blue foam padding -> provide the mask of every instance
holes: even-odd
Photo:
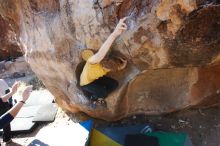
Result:
[[[98,128],[96,129],[105,135],[109,137],[118,143],[122,145],[124,145],[125,136],[128,134],[143,134],[147,132],[152,132],[154,131],[154,127],[150,124],[145,124],[141,125],[128,126],[120,127],[112,127],[102,128]]]
[[[92,120],[88,120],[86,121],[85,121],[78,123],[88,131],[90,132],[92,130],[93,122]]]
[[[89,142],[90,136],[93,126],[93,121],[92,120],[89,120],[81,122],[79,124],[86,129],[89,133],[87,141],[85,145],[85,146],[89,146]]]

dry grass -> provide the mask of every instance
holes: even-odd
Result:
[[[38,90],[42,88],[46,88],[45,87],[43,83],[40,79],[35,76],[34,78],[33,76],[33,80],[32,78],[28,83],[33,86],[33,90]]]

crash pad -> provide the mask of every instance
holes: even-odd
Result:
[[[47,90],[35,90],[37,91],[33,91],[30,96],[28,100],[27,99],[25,106],[24,104],[25,108],[27,106],[34,106],[38,105],[49,104],[53,102],[54,98],[52,94]],[[16,94],[13,97],[14,100],[15,98],[18,102],[20,98],[20,95]]]
[[[13,134],[17,134],[28,133],[32,132],[37,125],[37,123],[33,122],[32,121],[32,117],[28,118],[15,118],[11,123],[11,133]]]
[[[15,118],[15,119],[28,118],[33,118],[36,114],[40,107],[39,105],[34,105],[36,106],[31,106],[25,107],[25,106],[20,109],[22,110],[20,110]]]
[[[99,146],[103,145],[112,146],[123,146],[125,142],[125,139],[126,135],[131,134],[143,134],[145,133],[154,131],[154,129],[152,125],[150,124],[145,124],[141,125],[134,125],[119,127],[115,127],[97,128],[92,130],[90,142],[90,146]]]
[[[127,135],[125,139],[125,145],[123,146],[159,146],[159,143],[157,137],[151,136],[147,136],[143,134],[133,134],[131,135]]]
[[[93,123],[91,120],[87,120],[87,121],[80,123],[75,123],[72,121],[71,120],[69,124],[60,124],[56,126],[48,126],[40,130],[36,136],[35,135],[35,140],[32,142],[36,142],[36,140],[39,142],[45,144],[43,145],[56,146],[87,146],[89,138]],[[31,145],[31,144],[32,143],[28,144]]]
[[[56,104],[54,103],[50,103],[52,104],[47,104],[40,106],[40,107],[36,113],[32,121],[35,122],[50,122],[54,121],[58,108]]]
[[[147,136],[154,136],[158,138],[160,146],[169,146],[167,145],[174,146],[193,146],[193,145],[189,137],[186,133],[172,132],[164,132],[160,131],[158,132],[146,133]]]

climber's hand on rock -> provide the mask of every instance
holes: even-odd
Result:
[[[128,17],[125,17],[121,19],[120,20],[115,29],[113,33],[114,36],[116,37],[122,34],[122,32],[126,31],[127,30],[127,26],[125,22],[127,18]]]

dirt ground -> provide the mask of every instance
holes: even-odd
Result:
[[[108,122],[96,119],[94,119],[95,127],[100,126],[119,126],[124,125],[144,123],[149,122],[154,124],[157,129],[167,131],[176,131],[187,132],[191,138],[194,146],[220,146],[220,107],[214,107],[216,108],[202,109],[192,109],[174,113],[161,116],[156,116],[138,115],[129,117],[116,122]],[[13,138],[14,143],[10,146],[22,146],[30,144],[39,131],[44,128],[50,126],[54,127],[62,123],[67,125],[73,122],[77,122],[91,118],[84,114],[83,113],[77,114],[66,113],[59,109],[56,119],[53,123],[47,124],[42,124],[31,133],[27,134],[18,135]]]
[[[220,146],[220,108],[211,108],[213,109],[199,110],[190,110],[173,114],[168,115],[163,117],[161,120],[153,119],[152,120],[153,123],[157,123],[157,127],[166,130],[184,131],[188,133],[191,138],[194,145],[197,146]]]
[[[130,124],[147,123],[145,122],[153,123],[158,130],[171,131],[179,131],[188,133],[194,145],[195,146],[220,146],[220,107],[217,107],[213,108],[200,110],[198,109],[192,109],[174,113],[161,116],[156,116],[138,115],[123,119],[123,120],[117,122],[111,123],[107,123],[103,121],[97,120],[95,126],[104,126],[109,125],[107,126],[126,125]]]

